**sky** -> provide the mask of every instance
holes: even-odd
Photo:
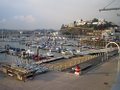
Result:
[[[90,20],[94,18],[98,18],[113,22],[118,25],[120,25],[120,17],[117,17],[117,13],[120,13],[120,10],[99,12],[99,9],[103,8],[111,2],[113,0],[0,0],[0,28],[15,29],[25,29],[29,30],[36,29],[54,29],[59,30],[62,24],[67,24],[72,22],[76,20],[82,20],[80,19],[86,20]],[[120,0],[115,0],[111,5],[106,8],[116,7],[120,7]]]

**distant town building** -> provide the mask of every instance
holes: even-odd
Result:
[[[120,40],[120,28],[117,28],[119,27],[111,22],[109,22],[104,19],[99,19],[95,18],[92,20],[82,20],[84,19],[74,21],[73,23],[67,24],[63,24],[61,30],[59,31],[63,32],[63,34],[71,35],[73,37],[80,36],[85,35],[83,36],[94,37],[95,40],[101,40],[99,39],[108,40],[113,40],[111,41],[116,40]]]
[[[77,20],[76,23],[77,26],[85,25],[87,22],[88,21],[84,21],[81,19],[82,20]]]

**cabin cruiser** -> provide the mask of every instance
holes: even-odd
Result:
[[[28,49],[26,52],[26,54],[33,55],[35,54],[32,50]]]
[[[49,52],[47,52],[46,56],[50,57],[54,57],[54,55],[51,51],[50,49]]]

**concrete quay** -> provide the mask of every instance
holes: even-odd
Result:
[[[75,74],[68,73],[56,71],[51,71],[47,73],[36,76],[33,80],[29,80],[25,82],[16,80],[11,77],[9,77],[6,75],[0,72],[0,90],[111,90],[112,87],[115,82],[116,75],[117,69],[117,57],[110,60],[101,65],[99,65],[95,68],[85,74],[80,76],[76,76]]]

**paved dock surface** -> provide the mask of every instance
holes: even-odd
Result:
[[[28,80],[25,82],[16,80],[11,77],[9,77],[5,75],[0,72],[0,90],[111,90],[113,84],[114,84],[116,76],[117,66],[117,59],[116,61],[114,57],[112,61],[111,59],[110,61],[98,66],[98,67],[81,76],[76,76],[75,74],[67,73],[63,72],[53,71],[37,76],[32,80]]]

